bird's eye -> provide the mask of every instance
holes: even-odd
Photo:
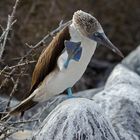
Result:
[[[97,31],[96,33],[93,34],[97,37],[98,35]]]

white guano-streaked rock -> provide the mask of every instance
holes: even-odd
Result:
[[[124,66],[124,65],[121,64],[117,65],[108,79],[105,86],[104,90],[94,96],[93,97],[94,102],[95,102],[101,107],[105,114],[110,120],[117,134],[121,140],[140,140],[140,76],[132,71],[128,69]]]
[[[107,119],[103,116],[102,112],[98,107],[92,100],[81,98],[73,98],[65,101],[58,105],[48,116],[44,121],[42,124],[41,128],[37,131],[35,135],[35,139],[46,140],[119,140],[111,125]]]

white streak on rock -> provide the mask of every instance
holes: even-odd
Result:
[[[118,140],[118,138],[113,129],[111,125],[108,121],[102,114],[102,112],[94,102],[88,99],[80,98],[72,98],[74,99],[70,99],[63,102],[54,109],[44,121],[41,128],[39,129],[41,130],[36,133],[35,139],[51,140]]]

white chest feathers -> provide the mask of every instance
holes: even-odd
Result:
[[[79,32],[74,29],[73,25],[70,26],[70,30],[71,40],[69,41],[77,42],[81,42],[82,52],[81,58],[80,58],[79,62],[78,62],[74,60],[70,60],[70,62],[67,69],[64,68],[64,63],[66,62],[68,55],[66,51],[59,57],[58,62],[58,66],[60,70],[60,76],[61,74],[60,79],[62,76],[65,80],[63,82],[62,78],[60,81],[62,80],[64,85],[66,84],[66,86],[71,87],[81,78],[87,67],[96,48],[96,42],[93,41],[79,34]]]

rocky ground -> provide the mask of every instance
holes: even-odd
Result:
[[[60,95],[51,99],[43,104],[35,107],[29,111],[25,114],[24,119],[30,121],[21,126],[26,130],[24,131],[20,131],[12,135],[9,139],[19,139],[19,135],[21,137],[30,139],[32,138],[37,139],[68,140],[72,139],[85,140],[97,139],[102,140],[139,140],[140,138],[140,102],[139,104],[140,96],[140,46],[130,54],[120,63],[115,67],[107,80],[106,84],[101,88],[94,89],[88,90],[74,94],[75,98],[71,99],[67,99],[65,95]],[[35,119],[36,119],[41,121],[30,123]],[[12,122],[17,121],[17,118],[13,118]],[[17,123],[17,128],[21,125]],[[15,104],[16,100],[11,103]],[[0,111],[2,112],[3,106]],[[4,101],[4,99],[1,100]]]

